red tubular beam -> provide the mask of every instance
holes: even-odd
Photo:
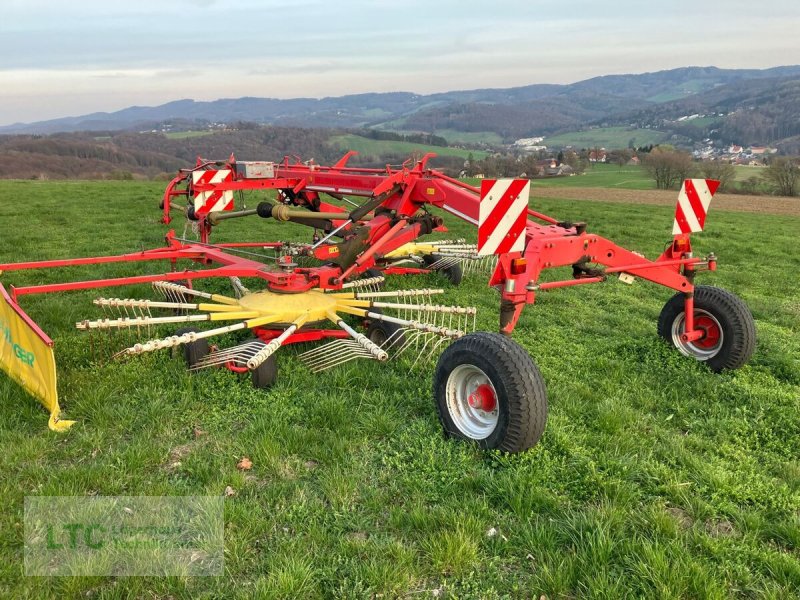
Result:
[[[594,283],[598,283],[604,281],[604,277],[590,277],[586,278],[543,283],[536,286],[536,291],[541,291],[549,289]]]
[[[528,208],[527,213],[528,215],[548,223],[553,224],[557,224],[558,220]]]
[[[221,248],[245,248],[249,247],[258,248],[277,248],[285,245],[281,242],[242,242],[238,243],[218,243],[213,245]]]
[[[14,297],[23,295],[70,291],[150,283],[158,281],[169,281],[190,280],[203,278],[236,276],[243,277],[259,277],[259,269],[232,269],[224,267],[203,271],[184,271],[141,276],[93,280],[12,288]]]
[[[439,171],[435,170],[429,171],[438,178],[473,192],[480,195],[480,188],[467,184],[457,179],[450,177]]]
[[[396,233],[397,233],[406,226],[407,222],[405,219],[401,219],[385,234],[376,242],[368,248],[357,258],[355,263],[348,268],[339,278],[340,281],[344,281],[355,269],[357,266],[361,266],[377,252],[379,251],[384,244],[394,237]]]
[[[667,266],[680,265],[693,265],[704,262],[701,258],[688,258],[684,259],[680,259],[657,261],[650,261],[643,263],[606,268],[605,273],[611,273],[622,272]]]
[[[197,256],[192,256],[180,251],[164,248],[157,251],[150,251],[141,254],[83,258],[54,260],[4,264],[0,264],[0,272],[33,269],[58,268],[74,266],[127,262],[134,262],[151,260],[188,259],[199,257],[201,253],[197,252]]]

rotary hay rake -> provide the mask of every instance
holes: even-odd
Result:
[[[528,353],[510,338],[524,306],[545,290],[607,281],[613,275],[628,283],[637,277],[675,290],[658,319],[658,333],[683,354],[705,362],[711,370],[735,369],[746,363],[755,345],[753,318],[741,299],[721,289],[693,284],[697,271],[716,269],[716,256],[694,257],[689,234],[702,230],[717,181],[686,180],[679,196],[671,239],[662,255],[653,261],[588,231],[586,224],[562,221],[528,208],[528,180],[483,181],[479,189],[426,166],[432,154],[396,168],[374,169],[347,167],[351,152],[330,168],[286,158],[282,163],[199,160],[195,168],[182,170],[167,186],[161,205],[163,223],[170,224],[175,213],[184,214],[199,239],[192,241],[168,231],[165,247],[124,255],[1,264],[0,272],[133,262],[168,261],[170,271],[136,276],[6,288],[0,285],[1,367],[50,410],[50,427],[63,431],[73,422],[60,419],[52,341],[19,306],[19,298],[28,295],[150,283],[162,300],[99,297],[95,302],[105,318],[80,321],[77,328],[91,332],[125,331],[135,333],[137,342],[115,353],[120,358],[182,346],[190,370],[218,367],[250,375],[255,387],[270,387],[277,378],[276,352],[293,343],[325,342],[296,355],[311,371],[318,372],[358,359],[384,361],[404,353],[414,353],[415,363],[440,353],[434,374],[433,395],[446,434],[505,451],[522,451],[536,444],[543,432],[548,411],[544,381]],[[489,285],[500,293],[500,333],[475,332],[476,309],[435,303],[442,289],[382,290],[385,275],[440,272],[457,285],[465,271],[491,271]],[[211,230],[229,220],[254,217],[314,228],[311,243],[265,242],[211,243]],[[420,241],[422,236],[447,230],[428,206],[439,208],[478,227],[478,245],[461,240]],[[235,210],[235,195],[248,191],[276,190],[276,202],[263,201],[255,208]],[[231,296],[211,293],[194,286],[198,280],[228,278],[235,293]],[[571,268],[571,278],[539,282],[542,270],[557,267]],[[255,335],[223,349],[210,342],[247,332]],[[322,200],[321,193],[349,205],[345,208]],[[158,335],[162,327],[181,325],[172,335]],[[250,292],[241,279],[254,280],[260,289]]]

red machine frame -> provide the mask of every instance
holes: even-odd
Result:
[[[275,166],[271,177],[247,178],[242,176],[233,157],[226,162],[198,161],[196,168],[183,170],[169,184],[164,194],[162,222],[170,224],[173,211],[186,212],[186,208],[175,203],[175,199],[210,191],[279,190],[282,204],[306,208],[298,221],[320,225],[315,216],[336,213],[342,217],[322,219],[328,230],[338,233],[344,241],[317,244],[312,255],[322,261],[335,258],[358,235],[353,261],[305,268],[279,263],[276,268],[231,253],[237,248],[282,246],[273,242],[209,243],[209,237],[215,221],[213,213],[197,218],[201,241],[189,244],[179,240],[171,230],[166,237],[166,247],[124,255],[0,264],[0,272],[123,262],[170,261],[173,269],[169,273],[10,288],[11,299],[26,295],[166,281],[187,281],[215,277],[253,277],[263,279],[271,291],[295,294],[316,288],[334,290],[373,267],[377,258],[436,229],[442,230],[441,219],[427,212],[426,205],[434,206],[477,226],[481,190],[426,166],[433,153],[426,155],[412,166],[408,162],[399,168],[371,169],[346,166],[355,152],[348,152],[331,168],[287,159]],[[596,234],[586,232],[586,224],[563,222],[529,208],[524,251],[501,254],[489,284],[501,292],[500,330],[510,336],[526,304],[534,303],[537,291],[601,282],[614,273],[634,275],[685,294],[686,320],[682,340],[690,343],[709,335],[708,328],[695,328],[693,303],[694,275],[699,269],[715,270],[716,257],[694,258],[688,233],[676,235],[665,251],[655,261],[647,259]],[[223,183],[194,185],[190,174],[196,170],[231,168],[235,177]],[[369,199],[349,213],[340,206],[321,201],[320,192],[340,199],[345,195]],[[543,283],[537,282],[543,269],[572,266],[573,278]],[[307,341],[309,335],[322,337],[326,334],[305,331],[294,334],[290,341]],[[179,260],[187,260],[210,268],[178,269]],[[423,269],[397,269],[393,272],[428,272]],[[273,335],[269,329],[258,333],[266,340]]]

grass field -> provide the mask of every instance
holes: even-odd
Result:
[[[466,132],[449,129],[439,129],[434,132],[434,134],[445,138],[450,144],[461,143],[468,143],[497,145],[501,145],[503,141],[503,137],[494,132],[489,131],[483,132]]]
[[[655,189],[655,182],[641,166],[621,166],[601,163],[589,166],[583,174],[566,177],[558,177],[538,179],[533,181],[533,187],[600,187],[626,189]]]
[[[624,127],[607,127],[566,133],[546,138],[543,143],[550,148],[556,148],[570,146],[580,149],[585,148],[603,147],[608,149],[621,148],[627,148],[632,139],[634,146],[645,146],[662,142],[667,139],[668,134],[659,131],[648,129],[631,129]]]
[[[514,336],[535,358],[547,382],[550,405],[548,428],[538,446],[521,455],[506,456],[443,439],[431,395],[432,364],[412,368],[410,358],[388,363],[352,363],[313,377],[294,359],[299,349],[281,351],[279,382],[269,393],[253,390],[248,381],[222,370],[189,375],[179,359],[162,353],[119,362],[92,353],[87,338],[73,328],[76,321],[98,315],[90,300],[102,293],[81,292],[24,299],[24,308],[55,340],[60,368],[59,387],[66,416],[79,422],[62,436],[46,430],[46,412],[7,378],[0,376],[0,488],[5,506],[0,516],[0,596],[11,598],[432,598],[797,598],[800,588],[800,290],[796,283],[798,218],[715,211],[695,241],[697,254],[717,252],[720,270],[699,275],[698,282],[726,287],[744,297],[756,317],[759,345],[748,367],[718,376],[668,347],[655,335],[656,319],[670,291],[639,281],[629,287],[617,282],[544,293],[525,311]],[[225,500],[225,576],[216,578],[23,577],[23,500],[26,495],[221,495],[228,485],[237,493]],[[159,245],[164,233],[156,207],[162,186],[151,182],[1,182],[0,229],[0,262],[126,252]],[[669,237],[674,208],[537,199],[537,208],[561,218],[588,221],[590,229],[650,256],[658,255]],[[498,299],[482,280],[472,278],[446,292],[443,302],[478,306],[481,330],[496,330]],[[244,219],[221,224],[215,240],[310,238],[300,226]],[[87,270],[65,269],[62,278],[141,273],[141,266],[111,265]],[[56,273],[5,273],[3,285],[56,281]],[[432,275],[390,280],[390,287],[445,285]],[[475,237],[474,228],[450,220],[454,236]],[[137,288],[104,294],[135,297],[150,290]],[[254,462],[249,473],[235,468],[242,455]],[[116,338],[108,352],[129,344]],[[207,287],[226,290],[223,281]]]
[[[168,132],[164,134],[167,138],[172,139],[184,139],[200,137],[211,135],[215,132],[207,130],[198,131],[200,130],[194,130],[192,131],[186,131]]]
[[[477,159],[485,157],[487,153],[482,151],[473,151],[456,148],[433,146],[402,141],[386,140],[375,140],[352,134],[331,137],[330,143],[343,149],[358,151],[361,155],[378,157],[388,154],[408,156],[414,153],[419,154],[427,152],[434,152],[442,156],[455,156],[467,159],[470,153]]]

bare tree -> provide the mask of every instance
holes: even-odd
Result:
[[[763,177],[768,186],[778,195],[785,196],[795,196],[800,188],[800,167],[798,167],[797,159],[786,157],[778,157],[771,161],[769,166],[764,170]]]
[[[621,169],[629,162],[634,155],[632,150],[626,148],[624,149],[619,149],[613,150],[607,153],[607,162],[615,164]]]
[[[702,164],[701,172],[706,179],[714,179],[720,181],[720,191],[725,191],[733,182],[735,178],[735,168],[732,164],[717,160],[713,161],[707,161]]]
[[[691,176],[693,169],[692,156],[686,152],[675,150],[674,148],[661,146],[655,148],[645,156],[644,165],[647,171],[654,180],[658,189],[674,189],[685,179]]]

